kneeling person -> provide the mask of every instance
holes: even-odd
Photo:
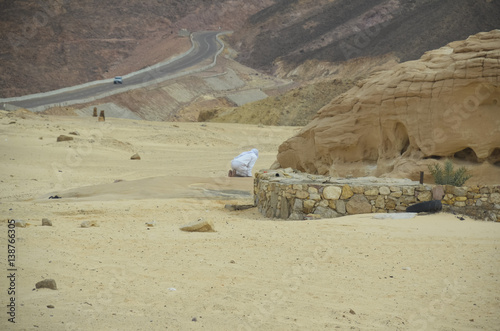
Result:
[[[258,157],[258,149],[253,149],[250,151],[244,152],[239,155],[232,160],[231,163],[232,170],[229,170],[229,177],[252,177],[252,169]]]

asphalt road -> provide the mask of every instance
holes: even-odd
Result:
[[[26,99],[27,100],[9,102],[9,104],[29,109],[47,105],[57,104],[76,100],[80,100],[92,97],[97,97],[102,94],[108,94],[113,91],[118,93],[122,90],[129,90],[131,86],[137,86],[149,82],[153,85],[155,80],[181,72],[185,71],[199,63],[215,56],[219,48],[216,36],[220,31],[215,32],[211,31],[209,32],[201,32],[193,34],[193,39],[194,49],[189,53],[171,62],[144,72],[139,72],[128,75],[123,80],[123,85],[110,83],[109,82],[91,86],[74,89],[70,91],[62,91],[58,93],[53,92],[49,95]]]

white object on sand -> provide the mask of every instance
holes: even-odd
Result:
[[[414,218],[417,214],[418,213],[381,213],[373,216],[373,218],[378,219],[410,219]]]

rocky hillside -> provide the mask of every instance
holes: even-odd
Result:
[[[474,176],[495,183],[500,181],[500,29],[472,36],[464,41],[453,42],[442,48],[425,53],[420,60],[405,62],[389,70],[380,72],[363,81],[358,82],[357,86],[335,99],[321,110],[311,122],[297,135],[289,139],[280,146],[275,167],[289,167],[311,173],[349,176],[384,175],[416,179],[420,171],[427,171],[427,165],[440,159],[453,158],[459,163],[474,167]]]
[[[145,1],[131,0],[117,0],[99,1],[93,0],[71,1],[64,0],[30,1],[13,0],[0,2],[0,69],[0,97],[18,96],[38,92],[42,92],[95,80],[126,74],[163,60],[171,56],[186,51],[190,46],[189,39],[178,35],[180,30],[185,29],[189,31],[227,29],[235,29],[251,15],[273,4],[273,0],[192,0],[188,1],[172,0]]]
[[[451,41],[463,39],[472,34],[497,28],[500,15],[500,2],[490,0],[314,0],[161,0],[155,1],[121,0],[97,1],[93,0],[71,1],[64,0],[34,1],[0,1],[0,76],[0,98],[45,91],[128,73],[158,62],[189,49],[189,39],[178,34],[183,28],[189,31],[223,29],[236,31],[228,41],[238,53],[237,60],[251,67],[287,78],[300,79],[307,81],[328,77],[339,79],[361,77],[372,70],[371,65],[360,70],[363,61],[404,61],[419,58],[425,51],[442,46]],[[356,67],[353,73],[344,67],[346,62]]]
[[[282,0],[250,17],[243,28],[237,30],[230,40],[239,52],[238,60],[249,66],[273,72],[278,71],[287,74],[304,63],[313,60],[321,62],[343,62],[357,58],[380,56],[391,53],[395,55],[401,62],[418,59],[425,51],[441,47],[450,42],[464,39],[473,34],[483,31],[489,31],[499,27],[500,5],[499,1],[485,0],[340,0],[333,1],[326,0]]]
[[[227,123],[240,123],[257,124],[279,126],[302,126],[307,124],[316,114],[319,110],[331,100],[332,96],[338,95],[348,90],[353,86],[353,82],[348,80],[336,80],[309,84],[292,90],[277,96],[267,98],[238,107],[217,107],[201,112],[198,119],[200,121],[218,122]]]

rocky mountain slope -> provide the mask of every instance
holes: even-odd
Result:
[[[497,27],[500,8],[498,1],[484,0],[353,0],[221,0],[192,0],[188,1],[168,0],[145,2],[135,0],[83,1],[52,0],[48,1],[15,1],[0,1],[0,76],[0,97],[8,97],[46,91],[131,72],[161,61],[189,49],[189,40],[178,33],[184,29],[188,31],[226,29],[236,32],[227,40],[237,52],[237,60],[251,67],[287,78],[309,81],[321,78],[344,79],[346,74],[351,81],[371,71],[373,62],[404,61],[418,58],[426,51],[482,31],[488,31]],[[371,64],[366,67],[360,65],[365,59]]]
[[[147,1],[129,0],[120,0],[98,1],[92,0],[72,1],[62,0],[36,1],[0,1],[0,90],[0,97],[17,96],[50,90],[129,73],[159,62],[189,49],[190,43],[185,34],[179,35],[180,31],[216,30],[222,27],[229,30],[237,28],[247,17],[273,4],[273,0],[192,0],[188,1],[170,0]]]
[[[464,39],[473,34],[483,31],[489,31],[499,27],[500,2],[488,0],[375,0],[370,1],[358,0],[319,0],[315,1],[302,0],[286,1],[277,1],[274,5],[251,16],[243,28],[237,30],[230,40],[239,53],[238,60],[249,66],[275,72],[279,67],[284,73],[288,73],[307,61],[315,60],[321,62],[344,62],[356,58],[380,56],[391,53],[402,61],[418,59],[425,51],[441,47],[450,42]]]
[[[449,157],[461,162],[474,166],[474,176],[500,183],[500,76],[500,29],[472,36],[464,41],[453,42],[442,48],[425,53],[420,60],[405,62],[389,70],[380,72],[363,81],[358,82],[357,86],[335,99],[320,111],[312,121],[298,134],[280,145],[276,167],[290,167],[311,173],[347,176],[385,175],[415,179],[419,172],[427,170],[426,165],[438,159]]]

